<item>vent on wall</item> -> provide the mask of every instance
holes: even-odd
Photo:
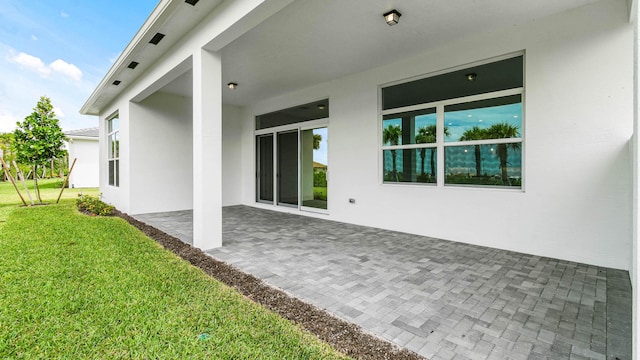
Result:
[[[150,43],[156,45],[165,37],[165,35],[161,33],[156,33],[149,42]]]
[[[198,2],[200,0],[185,0],[185,2],[193,6],[195,6]]]
[[[138,65],[140,63],[133,61],[128,65],[128,68],[133,69],[135,69]]]
[[[112,84],[116,86],[117,86],[122,82],[119,80],[115,80]]]

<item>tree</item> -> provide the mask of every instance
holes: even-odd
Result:
[[[2,157],[7,164],[11,164],[11,162],[15,160],[15,156],[12,150],[13,138],[13,133],[2,133],[0,136],[0,157]],[[2,174],[0,177],[0,181],[7,181],[7,176],[6,171],[0,164],[0,174]]]
[[[313,149],[315,150],[319,150],[320,148],[320,144],[322,140],[322,135],[320,134],[313,134]]]
[[[492,125],[490,128],[486,129],[488,138],[494,139],[511,138],[515,138],[519,137],[519,127],[504,122]],[[503,143],[497,145],[497,152],[500,162],[501,174],[503,185],[507,186],[511,185],[507,172],[507,167],[508,149],[520,149],[520,143]]]
[[[417,134],[415,139],[416,143],[436,143],[436,136],[437,128],[435,124],[422,127],[420,127]],[[431,148],[430,157],[430,162],[431,176],[435,176],[435,152]],[[427,148],[420,148],[421,164],[421,174],[424,175],[425,173],[424,168],[426,153]],[[445,125],[444,130],[444,136],[446,137],[450,136],[449,129]]]
[[[460,138],[459,141],[463,141],[482,140],[488,138],[488,134],[487,129],[482,129],[477,126],[474,126],[470,129],[466,130]],[[480,145],[474,145],[476,174],[478,178],[482,175],[481,155],[481,150]]]
[[[383,134],[383,143],[386,144],[388,143],[391,146],[397,146],[402,135],[402,129],[400,125],[390,125],[384,129]],[[391,150],[392,157],[392,161],[393,175],[396,181],[399,181],[397,170],[397,165],[396,158],[397,154],[395,148]]]
[[[47,96],[42,96],[33,109],[33,112],[22,122],[17,123],[18,128],[14,132],[14,141],[13,145],[17,161],[22,163],[31,165],[34,174],[37,174],[38,166],[46,166],[52,159],[61,158],[65,155],[64,144],[65,138],[55,114],[50,100]],[[34,176],[34,183],[38,200],[42,204],[37,180],[37,176]]]

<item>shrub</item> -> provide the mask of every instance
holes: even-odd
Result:
[[[314,174],[313,172],[314,178],[314,182],[313,186],[316,187],[327,187],[326,170],[314,169]]]
[[[105,203],[98,198],[86,195],[79,194],[76,203],[78,207],[78,210],[87,213],[94,215],[103,216],[107,216],[112,215],[114,210],[114,206]]]

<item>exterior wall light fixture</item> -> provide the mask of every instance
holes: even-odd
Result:
[[[398,23],[399,22],[399,18],[401,15],[397,10],[393,9],[383,15],[387,24],[390,26],[392,26]]]
[[[466,79],[471,82],[475,81],[478,75],[475,73],[467,73],[469,74],[465,74]]]
[[[228,88],[234,90],[232,89],[236,89],[238,85],[239,84],[231,82],[229,83],[228,84]]]

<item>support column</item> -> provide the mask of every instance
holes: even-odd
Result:
[[[634,133],[632,137],[632,142],[633,148],[632,155],[633,177],[633,203],[632,201],[633,213],[632,265],[630,274],[632,289],[632,359],[640,359],[640,355],[638,353],[640,349],[640,292],[639,286],[640,268],[639,260],[640,256],[639,236],[640,216],[639,202],[640,184],[639,172],[640,152],[639,140],[640,132],[640,100],[639,96],[640,86],[640,67],[639,42],[640,30],[638,0],[632,0],[630,3],[630,20],[633,24],[634,28],[634,66],[633,70],[634,92]]]
[[[193,246],[205,250],[222,246],[222,81],[221,60],[219,54],[201,48],[193,57],[193,224]]]

